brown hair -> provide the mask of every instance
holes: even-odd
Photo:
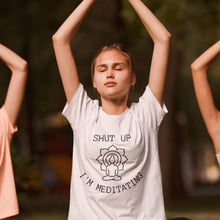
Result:
[[[91,66],[91,74],[92,80],[94,75],[95,62],[97,57],[103,52],[114,50],[118,51],[120,53],[124,56],[125,56],[127,60],[130,67],[131,73],[133,75],[135,75],[134,68],[134,63],[132,58],[128,51],[126,50],[122,44],[118,43],[114,43],[103,47],[98,51],[93,59]]]

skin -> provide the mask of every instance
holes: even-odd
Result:
[[[209,48],[191,64],[191,65],[194,87],[197,99],[201,113],[208,131],[211,138],[214,144],[214,146],[216,153],[220,153],[220,113],[218,109],[216,107],[214,103],[213,97],[209,83],[207,77],[207,72],[212,62],[217,56],[220,52],[220,41],[217,41],[216,43]]]
[[[68,103],[69,104],[79,85],[79,80],[78,73],[71,47],[71,43],[81,24],[89,10],[96,0],[83,0],[80,4],[70,15],[52,37],[55,54],[58,66]],[[137,13],[143,24],[150,35],[154,43],[154,46],[150,71],[149,86],[160,104],[162,103],[162,99],[167,65],[169,51],[170,33],[166,29],[150,10],[139,0],[128,0],[128,1]],[[125,90],[125,94],[114,92],[114,98],[107,98],[98,85],[96,79],[96,72],[95,74],[93,83],[100,92],[102,103],[102,107],[105,112],[108,108],[108,114],[121,114],[127,106],[128,94],[130,87],[134,81],[132,83],[128,83],[130,76],[123,80],[127,81],[122,86],[128,85]],[[113,63],[118,61],[112,61],[113,58],[108,53],[104,55],[102,54],[97,58],[103,59],[109,55],[107,63],[108,68],[113,69]],[[113,87],[106,89],[108,91],[113,89]],[[119,84],[116,85],[114,89],[117,89]],[[163,59],[158,59],[158,57],[163,57]]]
[[[108,108],[104,108],[111,106],[112,102],[115,106],[115,114],[123,112],[127,106],[128,95],[130,87],[135,84],[135,76],[131,73],[131,69],[128,63],[127,58],[116,50],[112,50],[110,51],[103,52],[96,58],[94,75],[93,80],[93,84],[94,88],[96,88],[99,93],[101,97],[102,107],[106,113],[110,113]]]
[[[7,92],[7,94],[4,103],[5,108],[8,114],[10,120],[13,125],[15,125],[17,117],[22,101],[24,93],[27,74],[27,62],[8,48],[1,44],[0,45],[0,58],[8,67],[11,71],[11,77]]]
[[[4,103],[5,110],[7,111],[9,118],[10,122],[11,120],[12,125],[15,125],[17,117],[23,97],[27,73],[27,62],[12,51],[6,47],[4,45],[0,44],[0,58],[8,67],[11,71],[11,77],[7,92],[7,94]],[[0,219],[3,220],[5,219]]]

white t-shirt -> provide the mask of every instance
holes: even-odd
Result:
[[[216,154],[216,157],[219,165],[220,167],[220,153]]]
[[[138,103],[134,103],[120,115],[110,115],[105,113],[99,105],[97,100],[90,99],[87,94],[81,83],[70,104],[66,104],[63,113],[70,123],[74,133],[73,158],[69,214],[68,220],[157,220],[166,220],[165,216],[161,177],[161,173],[158,152],[158,146],[157,135],[159,126],[164,116],[167,111],[165,106],[161,107],[148,86]]]

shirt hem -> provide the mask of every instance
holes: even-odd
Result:
[[[2,214],[0,214],[0,219],[5,218],[6,218],[20,214],[19,213],[19,209],[15,209],[17,210],[10,211]]]

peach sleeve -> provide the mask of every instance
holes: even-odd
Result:
[[[16,191],[14,177],[12,164],[10,150],[10,143],[13,133],[17,131],[17,128],[12,126],[12,125],[8,117],[8,115],[4,107],[4,105],[0,110],[0,219],[15,215],[19,213],[19,211]]]

